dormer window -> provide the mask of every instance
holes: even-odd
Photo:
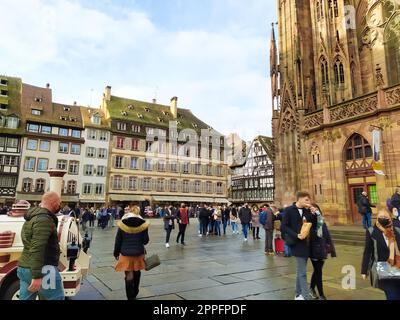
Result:
[[[63,110],[64,108],[64,111],[69,111],[72,109],[70,107],[64,106]]]
[[[163,123],[164,121],[164,119],[160,117],[157,118],[159,122]]]
[[[126,131],[126,123],[118,122],[117,125],[117,130],[122,131]]]
[[[154,128],[146,128],[146,131],[147,135],[154,135]]]
[[[7,128],[12,129],[17,129],[18,127],[19,119],[16,117],[15,117],[12,116],[7,118]]]
[[[177,125],[181,125],[181,121],[178,120],[177,123]]]
[[[143,115],[139,113],[137,115],[139,119],[143,119]]]
[[[124,116],[127,116],[129,114],[125,111],[123,111],[120,113]]]
[[[31,112],[32,115],[39,116],[42,114],[42,111],[37,109],[32,109]]]
[[[136,133],[140,133],[141,131],[141,126],[137,125],[132,125],[132,132]]]
[[[6,90],[1,90],[0,93],[1,96],[8,96],[8,91]]]
[[[0,85],[2,85],[7,86],[8,84],[8,80],[4,79],[0,79]]]
[[[0,104],[0,110],[7,110],[8,106],[7,104]]]
[[[126,107],[130,110],[133,110],[134,108],[134,106],[132,105],[128,105],[128,107]]]
[[[64,121],[68,121],[68,117],[64,116],[60,116],[60,120]]]
[[[77,118],[73,117],[70,117],[69,120],[71,122],[77,122]]]
[[[150,109],[147,107],[145,107],[145,112],[150,112]]]
[[[179,119],[183,119],[183,115],[178,113],[178,117]]]
[[[91,117],[91,121],[94,125],[95,124],[99,125],[101,123],[101,119],[100,116],[96,115],[94,115]]]
[[[163,111],[163,113],[165,116],[169,116],[169,112],[167,111]]]
[[[192,123],[193,128],[198,128],[198,125],[196,123]]]
[[[36,100],[34,101],[40,103],[43,102],[43,98],[39,97],[37,97],[33,100]]]

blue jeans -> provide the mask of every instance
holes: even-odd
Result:
[[[383,283],[381,285],[382,288],[385,293],[387,300],[400,300],[400,281],[396,281],[386,280],[387,281],[383,281]]]
[[[372,213],[368,212],[370,213],[362,214],[362,222],[365,229],[368,229],[372,227]]]
[[[292,256],[291,255],[291,250],[290,248],[286,243],[285,241],[284,246],[284,255],[288,257]]]
[[[298,257],[296,257],[297,266],[296,279],[296,296],[301,295],[303,296],[305,300],[309,300],[311,299],[310,294],[309,287],[307,283],[307,264],[308,258]]]
[[[221,235],[221,221],[215,221],[215,233],[219,235]]]
[[[42,272],[43,276],[42,283],[42,288],[38,291],[40,292],[32,293],[27,290],[31,284],[32,278],[32,274],[30,269],[18,267],[17,271],[17,275],[20,281],[20,300],[36,300],[37,296],[39,295],[40,300],[65,300],[62,278],[56,266],[44,266]]]
[[[238,232],[237,223],[236,222],[231,222],[232,231],[234,234],[237,230]]]
[[[247,240],[248,234],[248,232],[250,225],[249,223],[245,224],[242,224],[242,231],[244,235],[244,236]]]
[[[225,235],[226,233],[226,229],[228,225],[228,222],[230,221],[226,220],[224,221],[223,222],[223,229]]]

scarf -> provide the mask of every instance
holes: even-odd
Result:
[[[389,247],[390,253],[388,261],[387,261],[392,267],[395,266],[400,268],[400,253],[396,240],[395,232],[393,227],[393,223],[389,228],[385,228],[378,222],[377,221],[376,225],[381,232],[388,238],[389,242]]]

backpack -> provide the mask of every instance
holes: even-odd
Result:
[[[266,222],[266,211],[263,211],[260,215],[259,220],[260,224],[264,226]]]

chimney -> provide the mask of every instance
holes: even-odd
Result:
[[[77,106],[77,102],[75,100],[73,104],[75,106]]]
[[[48,82],[46,85],[47,90],[48,89],[50,89],[50,84]]]
[[[177,97],[173,97],[171,100],[170,109],[170,111],[174,119],[178,118],[177,117],[177,115],[178,111],[177,113],[178,105],[177,107],[178,102],[178,98]]]
[[[156,99],[152,99],[152,103],[155,104],[157,103],[157,100]]]
[[[106,101],[111,101],[111,86],[108,86],[105,88],[104,97]]]

